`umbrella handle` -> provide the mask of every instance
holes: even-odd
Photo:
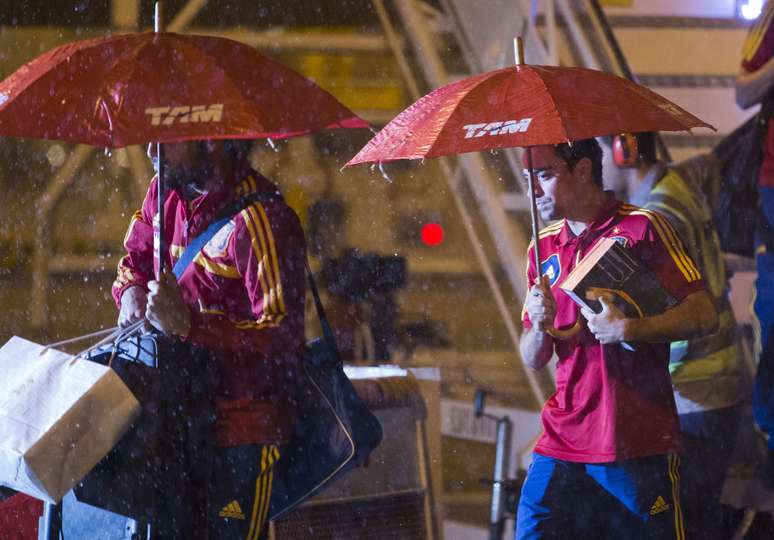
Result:
[[[554,327],[551,327],[546,330],[547,333],[553,337],[560,340],[566,340],[571,338],[577,334],[580,330],[580,322],[578,319],[571,328],[565,330],[561,330]]]

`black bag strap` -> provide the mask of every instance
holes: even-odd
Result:
[[[305,267],[309,285],[314,301],[316,310],[323,334],[323,338],[334,358],[336,364],[342,364],[340,355],[333,332],[325,313],[315,281],[314,276],[309,265],[308,260],[305,260]]]

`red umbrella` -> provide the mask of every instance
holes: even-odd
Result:
[[[52,139],[114,148],[150,142],[164,143],[200,139],[253,138],[286,138],[332,128],[361,128],[370,126],[309,79],[265,57],[252,48],[229,39],[205,36],[156,32],[114,36],[70,43],[51,50],[18,69],[0,84],[0,135]],[[159,221],[163,223],[163,159],[159,159]],[[163,236],[159,230],[159,251],[165,248]],[[163,145],[159,145],[158,154],[163,155]]]
[[[421,98],[393,119],[356,154],[345,166],[363,163],[445,156],[482,150],[512,147],[526,147],[535,269],[540,269],[537,216],[533,186],[531,146],[550,145],[625,132],[665,131],[688,130],[695,127],[714,128],[663,97],[631,81],[600,71],[582,68],[524,65],[519,52],[522,48],[517,38],[516,43],[518,65],[467,78],[442,87]],[[568,331],[550,330],[555,337],[566,337],[575,333],[579,328],[578,324]]]
[[[50,51],[24,65],[0,84],[0,135],[53,139],[115,148],[133,144],[212,138],[280,138],[301,135],[326,128],[361,128],[369,125],[307,78],[267,58],[249,46],[225,38],[167,33],[145,33],[120,35],[66,44]]]
[[[668,100],[644,87],[614,75],[590,69],[527,65],[517,65],[461,80],[442,87],[421,98],[394,118],[348,162],[347,166],[363,163],[453,155],[480,150],[553,144],[625,132],[664,131],[688,130],[695,127],[712,127]]]

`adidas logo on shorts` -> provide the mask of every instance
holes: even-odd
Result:
[[[245,516],[238,501],[234,500],[229,503],[219,512],[219,516],[225,518],[235,519],[239,519],[244,520]]]

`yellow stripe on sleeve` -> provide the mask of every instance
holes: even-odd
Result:
[[[274,272],[274,280],[277,298],[279,303],[279,313],[286,313],[280,270],[274,237],[268,218],[264,209],[261,205],[255,205],[259,211],[265,228],[266,234],[269,244],[272,262],[271,267]]]
[[[258,235],[263,249],[266,275],[269,285],[269,300],[272,306],[272,312],[278,315],[285,313],[284,299],[282,295],[282,287],[279,281],[280,275],[273,234],[269,225],[267,216],[260,204],[255,204],[248,209],[253,217],[253,224]]]
[[[755,57],[763,41],[774,16],[774,3],[768,2],[755,24],[751,29],[745,42],[743,49],[743,57],[745,61],[749,62]]]
[[[688,282],[698,281],[702,276],[691,259],[685,252],[682,243],[672,227],[665,219],[658,214],[635,206],[627,205],[622,205],[620,213],[624,215],[641,215],[647,218],[656,231],[671,257]]]
[[[127,244],[133,230],[134,226],[138,221],[142,221],[142,213],[138,209],[133,215],[131,219],[124,238],[123,243],[124,247],[128,248]]]
[[[666,218],[657,212],[651,212],[656,222],[660,223],[660,224],[673,243],[689,271],[692,272],[697,280],[701,278],[701,274],[691,258],[686,252],[682,241],[674,228]]]
[[[241,277],[237,268],[232,266],[221,263],[208,259],[201,251],[194,259],[194,263],[195,263],[202,267],[207,271],[212,274],[218,275],[226,278],[237,279]]]
[[[261,205],[255,204],[247,209],[255,235],[258,239],[261,247],[261,254],[259,270],[264,277],[267,284],[266,293],[268,300],[268,305],[270,313],[275,313],[278,311],[276,301],[276,296],[274,278],[270,265],[271,261],[270,252],[263,228],[254,207]]]
[[[258,263],[258,272],[257,272],[263,294],[263,309],[264,313],[271,311],[271,307],[269,304],[269,290],[264,273],[264,259],[262,246],[259,245],[260,242],[258,238],[248,209],[241,211],[241,213],[251,238],[251,241],[256,259]]]

